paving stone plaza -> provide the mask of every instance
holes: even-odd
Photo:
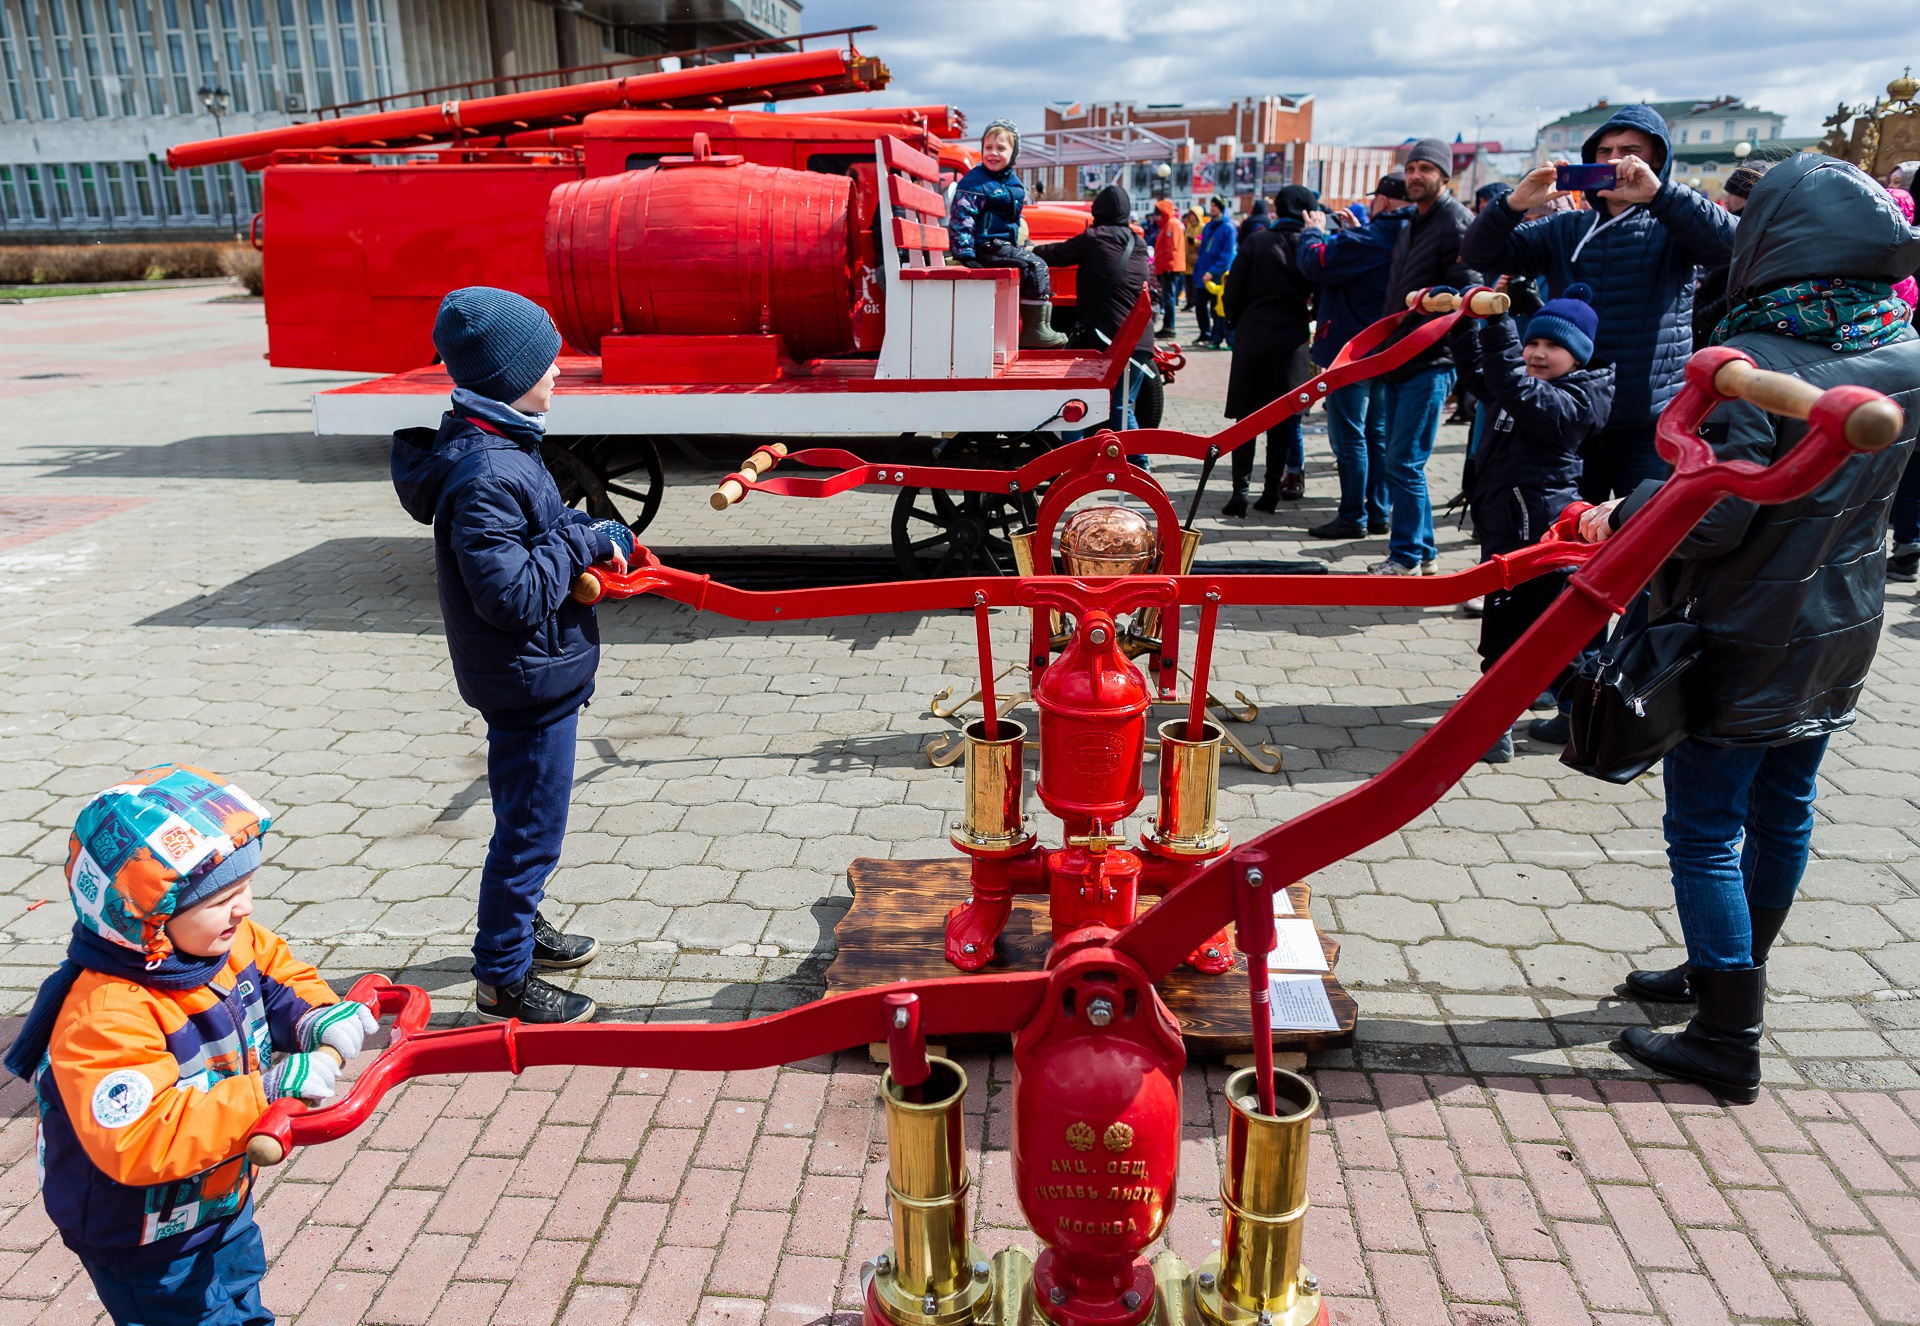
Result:
[[[1678,1322],[1920,1323],[1920,622],[1913,585],[1894,585],[1874,677],[1823,766],[1813,862],[1772,963],[1765,1092],[1745,1109],[1651,1078],[1608,1048],[1620,1028],[1676,1016],[1614,993],[1627,968],[1679,961],[1657,771],[1624,788],[1579,777],[1523,738],[1513,764],[1480,767],[1414,824],[1308,882],[1361,1017],[1356,1045],[1309,1061],[1321,1095],[1306,1251],[1341,1325]],[[313,438],[306,396],[350,376],[268,368],[261,305],[206,288],[31,302],[0,310],[0,990],[15,1021],[65,948],[67,834],[84,799],[134,769],[181,759],[230,775],[274,813],[256,914],[341,988],[367,970],[428,988],[443,1020],[472,1016],[469,938],[490,826],[481,723],[455,695],[435,603],[430,533],[397,507],[383,438]],[[318,1323],[857,1323],[859,1264],[886,1246],[884,1136],[865,1054],[725,1075],[584,1069],[418,1081],[389,1096],[374,1123],[265,1174],[256,1198],[272,1264],[263,1297],[284,1322]],[[855,858],[946,858],[960,771],[928,766],[932,695],[971,684],[973,622],[960,614],[755,626],[636,599],[603,607],[600,687],[582,721],[570,836],[546,915],[606,946],[570,983],[595,995],[604,1021],[733,1020],[819,995]],[[1223,614],[1215,689],[1242,689],[1261,709],[1241,733],[1285,752],[1276,776],[1226,762],[1221,815],[1241,839],[1356,785],[1402,752],[1477,676],[1476,624],[1452,610],[1274,609]],[[891,494],[813,502],[761,498],[718,514],[704,500],[726,460],[668,453],[668,494],[644,541],[659,547],[768,547],[770,557],[888,546]],[[12,1079],[0,1096],[0,1323],[106,1320],[38,1202],[32,1093]],[[1323,545],[1303,533],[1332,514],[1333,466],[1311,421],[1308,498],[1273,517],[1203,521],[1205,558],[1319,557],[1348,572],[1380,557],[1381,542]],[[1008,1169],[1010,1056],[965,1052],[981,1247],[1028,1242]],[[1179,1201],[1167,1244],[1196,1265],[1218,1240],[1222,1065],[1188,1067]],[[1228,356],[1199,353],[1169,395],[1170,425],[1214,432]],[[1441,500],[1457,489],[1465,430],[1445,429],[1429,474]],[[1450,517],[1441,532],[1443,570],[1475,559]],[[1198,467],[1174,465],[1161,477],[1183,495]],[[1011,649],[1019,622],[1002,613],[995,649]]]

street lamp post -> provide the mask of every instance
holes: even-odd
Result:
[[[217,81],[202,84],[196,91],[204,108],[214,117],[216,124],[216,137],[223,137],[223,119],[231,103],[231,92]],[[221,207],[219,177],[216,177],[215,199],[216,222],[220,221]],[[237,204],[234,217],[237,228]]]

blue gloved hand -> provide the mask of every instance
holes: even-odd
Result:
[[[607,519],[594,522],[589,528],[608,539],[613,549],[619,551],[623,558],[631,558],[636,542],[633,531],[627,525],[615,520]]]

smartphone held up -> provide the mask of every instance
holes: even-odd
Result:
[[[1556,188],[1565,191],[1609,190],[1617,187],[1617,165],[1611,162],[1588,164],[1561,164],[1556,167]]]

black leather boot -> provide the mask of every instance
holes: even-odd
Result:
[[[1728,1103],[1749,1104],[1757,1100],[1760,1078],[1759,1041],[1764,1029],[1766,970],[1764,964],[1737,970],[1688,969],[1687,978],[1698,1002],[1697,1012],[1681,1032],[1670,1035],[1632,1026],[1621,1033],[1620,1048],[1634,1059],[1666,1075],[1703,1086]]]
[[[590,962],[597,953],[599,942],[591,936],[564,934],[547,922],[541,913],[535,912],[533,966],[545,970],[562,970],[578,968]]]
[[[1280,446],[1270,436],[1265,443],[1266,466],[1262,494],[1253,504],[1254,510],[1270,514],[1276,511],[1282,495],[1285,468]]]
[[[1687,1003],[1693,1000],[1687,977],[1687,966],[1683,963],[1672,968],[1663,970],[1636,970],[1629,972],[1624,982],[1627,992],[1645,1000],[1669,1003]]]
[[[588,1021],[595,1015],[597,1004],[590,997],[566,990],[530,973],[512,985],[496,987],[476,982],[476,1011],[481,1021],[502,1021],[514,1019],[531,1024],[565,1024]]]
[[[1630,993],[1654,1002],[1687,1003],[1693,998],[1687,979],[1688,967],[1684,964],[1663,971],[1637,970],[1629,973],[1624,984]],[[1764,965],[1791,909],[1766,909],[1750,907],[1752,936],[1751,957],[1755,965]]]
[[[1248,441],[1230,453],[1230,469],[1232,489],[1230,497],[1223,506],[1221,514],[1227,517],[1244,518],[1248,510],[1247,494],[1249,490],[1254,460],[1254,442]]]

